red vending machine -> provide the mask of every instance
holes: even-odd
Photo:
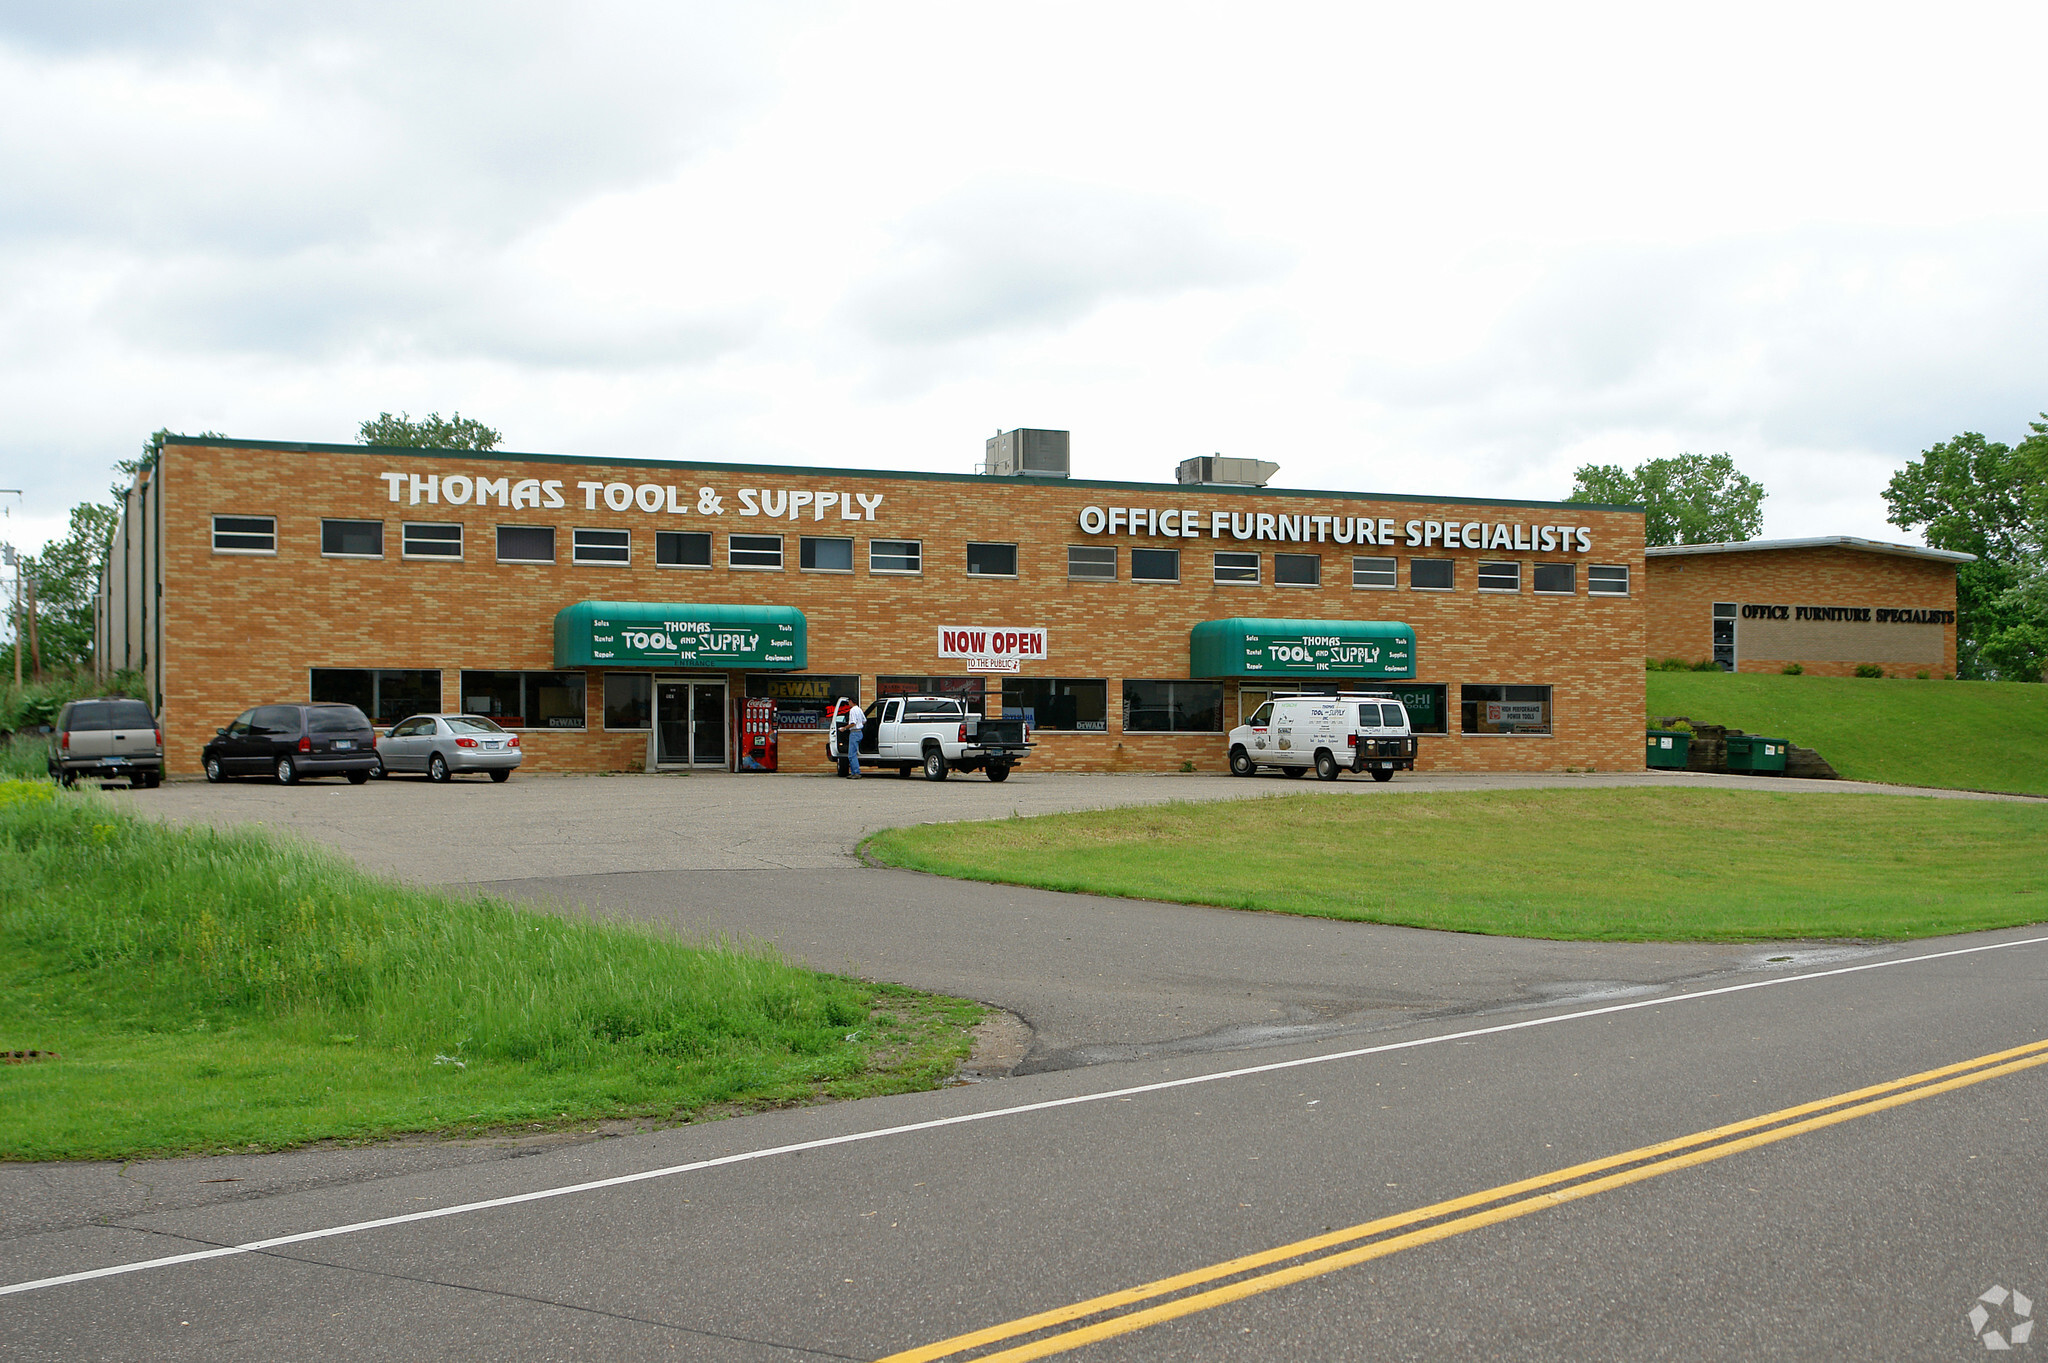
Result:
[[[743,700],[738,714],[738,770],[745,772],[773,772],[777,770],[778,746],[774,701],[768,698],[749,697]]]

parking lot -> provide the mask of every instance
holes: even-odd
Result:
[[[1000,786],[971,775],[934,783],[882,774],[854,782],[825,777],[699,773],[684,775],[555,776],[520,773],[504,786],[473,777],[435,786],[421,779],[394,778],[355,788],[338,779],[281,787],[258,779],[214,785],[178,780],[150,792],[115,788],[118,800],[175,821],[266,824],[331,845],[367,868],[433,884],[649,871],[848,868],[860,839],[884,827],[1179,801],[1206,801],[1314,793],[1353,798],[1396,798],[1428,791],[1681,785],[1841,794],[1901,789],[1846,781],[1813,781],[1665,772],[1557,774],[1403,774],[1387,785],[1351,776],[1331,784],[1265,774],[1249,779],[1207,775],[1105,775],[1031,772],[1027,766]],[[1992,798],[1959,791],[1914,791],[1939,798]]]

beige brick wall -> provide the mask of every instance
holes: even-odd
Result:
[[[1648,558],[1647,658],[1679,657],[1689,662],[1712,657],[1712,608],[1715,603],[1954,611],[1956,574],[1952,563],[1831,546]],[[1809,674],[1848,676],[1863,662],[1910,675],[1925,668],[1934,677],[1955,675],[1955,625],[1754,619],[1737,619],[1737,671],[1776,673],[1795,661]]]
[[[809,673],[858,673],[868,699],[879,675],[953,675],[962,667],[936,657],[939,626],[1001,624],[1047,628],[1051,657],[1023,674],[1109,679],[1108,733],[1040,733],[1030,770],[1222,770],[1223,736],[1122,733],[1119,679],[1186,679],[1192,625],[1230,616],[1403,620],[1417,630],[1418,681],[1448,684],[1452,734],[1424,739],[1421,766],[1438,771],[1640,767],[1645,639],[1641,515],[1554,506],[1242,492],[671,464],[610,464],[328,447],[171,444],[164,453],[166,666],[165,709],[170,770],[191,773],[212,730],[254,703],[306,698],[311,666],[441,668],[444,707],[458,707],[457,674],[464,668],[551,670],[555,612],[583,599],[793,605],[808,618]],[[1589,554],[1362,547],[1401,559],[1401,591],[1352,589],[1349,546],[1079,533],[1078,514],[1087,505],[1196,509],[1206,530],[1211,510],[1588,526]],[[644,758],[646,733],[603,731],[601,672],[590,671],[588,730],[526,732],[528,770],[630,770]],[[409,482],[394,505],[381,473],[561,479],[566,506],[548,509],[411,504]],[[1461,736],[1455,713],[1461,683],[1549,684],[1555,688],[1552,737]],[[880,493],[873,520],[741,518],[739,488]],[[687,515],[586,508],[577,481],[675,484]],[[280,539],[275,558],[214,554],[209,533],[212,514],[275,515]],[[322,558],[318,539],[323,516],[383,520],[386,552],[381,561]],[[400,523],[408,519],[463,523],[464,561],[414,561],[400,557]],[[717,550],[710,570],[656,568],[653,536],[657,529],[713,530]],[[557,564],[498,565],[495,526],[555,525]],[[580,526],[633,531],[631,566],[572,566],[569,533]],[[782,533],[788,570],[763,573],[726,568],[726,534]],[[798,535],[853,535],[853,575],[798,572]],[[869,575],[870,538],[922,539],[925,570],[914,578]],[[967,577],[964,544],[984,540],[1019,544],[1017,581]],[[1069,581],[1065,547],[1082,542],[1120,548],[1118,582]],[[1130,547],[1180,548],[1183,580],[1175,586],[1129,582]],[[1410,555],[1457,559],[1457,588],[1446,595],[1405,590]],[[1324,586],[1310,589],[1271,585],[1273,552],[1320,553]],[[1265,581],[1255,587],[1211,582],[1211,552],[1258,549]],[[1535,596],[1528,565],[1541,560],[1580,563],[1576,595]],[[1520,594],[1479,595],[1474,564],[1484,558],[1524,563]],[[1585,563],[1627,564],[1638,592],[1628,597],[1588,597]],[[785,734],[784,770],[824,770],[821,737]],[[698,514],[698,487],[717,491],[725,514]],[[1236,685],[1228,685],[1225,715],[1237,723]]]

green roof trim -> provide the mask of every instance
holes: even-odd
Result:
[[[1569,509],[1645,513],[1643,504],[1606,504],[1446,495],[1422,495],[1322,489],[1298,489],[1079,479],[1021,475],[1011,476],[798,465],[769,465],[521,452],[334,444],[170,435],[163,443],[197,448],[256,449],[292,452],[472,459],[718,473],[887,479],[1039,487],[1067,487],[1135,491],[1172,495],[1222,495],[1293,499],[1318,498],[1397,503]]]
[[[1196,678],[1330,678],[1413,679],[1417,672],[1414,628],[1398,621],[1306,620],[1241,617],[1200,622],[1191,629],[1190,676]]]
[[[554,621],[554,667],[563,668],[666,665],[674,668],[762,671],[800,671],[807,666],[807,621],[796,607],[769,605],[582,601],[559,610]]]

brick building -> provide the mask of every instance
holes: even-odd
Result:
[[[353,701],[382,725],[427,709],[486,713],[522,733],[527,769],[584,771],[731,765],[737,701],[771,698],[781,729],[781,770],[824,770],[819,718],[831,698],[938,690],[1031,717],[1039,746],[1024,770],[1221,771],[1224,733],[1271,691],[1365,686],[1401,694],[1424,734],[1420,767],[1439,770],[1629,769],[1642,765],[1643,518],[1639,508],[1286,490],[1208,482],[1134,484],[1030,475],[931,474],[174,438],[130,494],[101,597],[101,666],[142,668],[166,726],[168,770],[191,774],[213,730],[259,702]],[[1193,649],[1195,626],[1228,620],[1245,647]],[[1412,630],[1412,650],[1384,649],[1391,624]]]
[[[1647,652],[1654,659],[1713,660],[1729,671],[1778,672],[1794,662],[1811,674],[1846,676],[1865,663],[1893,673],[1953,677],[1956,664],[1956,569],[1974,555],[1839,536],[1648,548],[1646,555]]]

